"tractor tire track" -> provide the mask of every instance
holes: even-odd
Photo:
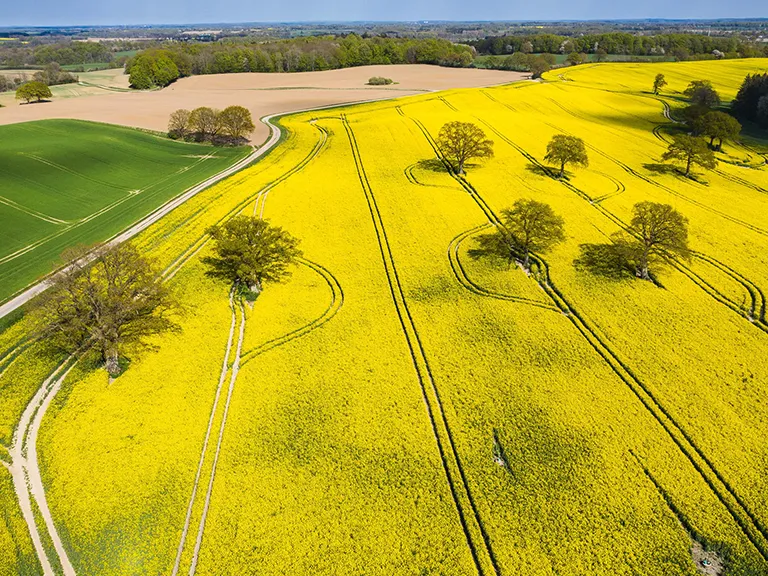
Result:
[[[651,390],[618,355],[556,286],[551,279],[548,263],[538,255],[533,255],[532,259],[539,272],[536,278],[539,284],[582,336],[620,380],[624,383],[661,427],[721,503],[744,535],[768,565],[768,531],[688,433],[673,417]],[[503,230],[503,225],[497,216],[468,180],[453,173],[430,133],[418,119],[410,118],[420,129],[438,157],[444,164],[449,172],[470,194],[491,223]]]
[[[320,275],[327,284],[331,291],[331,302],[324,312],[318,317],[306,324],[281,336],[274,338],[246,351],[242,355],[241,368],[256,357],[270,350],[306,335],[330,321],[338,313],[344,302],[344,295],[342,287],[334,275],[327,268],[301,257],[299,263],[311,269]]]
[[[491,223],[485,223],[461,233],[454,238],[449,245],[448,252],[448,259],[455,277],[458,282],[466,289],[476,295],[491,298],[528,305],[560,313],[560,309],[553,305],[536,300],[498,292],[484,288],[470,279],[461,261],[460,254],[460,249],[463,242],[481,230],[491,227]]]
[[[244,337],[246,321],[245,309],[241,301],[239,305],[241,318],[238,339],[226,400],[224,407],[209,481],[199,525],[188,576],[194,576],[197,566],[210,504],[220,452],[232,396],[239,371],[242,347]]]
[[[218,385],[214,397],[214,402],[212,407],[193,486],[187,510],[185,521],[176,556],[172,576],[177,576],[179,570],[192,516],[195,501],[213,426],[223,386],[228,372],[229,360],[233,342],[237,320],[234,303],[234,290],[230,290],[229,305],[231,312],[231,323]]]
[[[364,167],[355,135],[346,117],[342,115],[342,122],[348,137],[361,187],[365,195],[374,228],[392,299],[418,378],[422,395],[457,513],[478,574],[482,576],[489,573],[497,575],[501,574],[490,540],[478,512],[455,442],[432,371],[406,300],[382,218]]]
[[[64,576],[74,576],[75,572],[57,531],[48,507],[39,468],[36,449],[37,436],[41,422],[50,404],[60,388],[63,381],[75,365],[74,356],[70,356],[57,367],[42,384],[26,407],[14,432],[12,443],[9,452],[11,463],[6,465],[11,473],[15,491],[37,555],[45,576],[52,576],[56,573],[46,551],[32,506],[33,500],[42,518]]]

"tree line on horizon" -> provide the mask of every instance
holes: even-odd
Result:
[[[452,67],[467,67],[472,63],[474,51],[471,47],[436,38],[417,39],[411,38],[363,37],[356,34],[343,36],[317,36],[265,42],[252,39],[227,39],[220,42],[204,43],[194,42],[165,44],[161,47],[142,51],[126,62],[126,71],[130,76],[131,86],[138,89],[166,86],[181,77],[208,74],[254,72],[294,72],[326,70],[380,64],[430,64]]]
[[[711,58],[724,57],[768,57],[768,45],[760,45],[743,39],[738,36],[707,36],[700,34],[671,33],[650,35],[639,35],[623,32],[611,32],[598,34],[586,34],[576,37],[546,33],[539,34],[488,36],[483,39],[468,42],[479,54],[502,55],[510,55],[516,52],[527,53],[569,54],[574,53],[597,53],[602,51],[606,54],[632,56],[652,56],[667,57],[678,60],[684,60],[694,57],[698,59],[705,57]]]

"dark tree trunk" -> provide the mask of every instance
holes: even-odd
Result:
[[[692,162],[692,158],[690,155],[687,160],[687,164],[685,174],[685,176],[688,176],[690,173],[691,166]]]
[[[559,174],[560,179],[561,178],[564,176],[564,172],[565,162],[561,162],[561,166]]]

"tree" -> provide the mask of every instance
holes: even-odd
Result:
[[[63,270],[53,278],[51,286],[39,299],[36,312],[40,335],[59,349],[71,353],[93,349],[99,352],[109,374],[113,377],[119,374],[121,355],[126,347],[141,345],[149,337],[177,327],[169,316],[175,309],[175,303],[157,271],[133,244],[126,243],[113,247],[101,247],[90,253],[87,248],[72,249],[63,255],[66,265]]]
[[[173,112],[170,117],[168,127],[168,133],[171,138],[185,138],[189,132],[190,128],[190,118],[191,114],[189,110],[180,109]]]
[[[608,54],[606,50],[602,48],[598,48],[595,52],[595,61],[599,63],[605,61],[607,57]]]
[[[544,158],[545,161],[556,163],[560,165],[559,177],[564,177],[566,163],[588,167],[589,163],[585,145],[583,140],[574,136],[558,134],[552,137],[551,141],[547,144],[547,152]]]
[[[224,225],[209,227],[208,232],[215,241],[215,256],[203,258],[203,262],[209,266],[208,275],[225,281],[233,286],[238,293],[246,296],[257,295],[262,291],[264,282],[280,282],[289,275],[288,267],[302,254],[298,247],[299,241],[281,228],[259,218],[241,215],[228,220]]]
[[[701,134],[710,138],[710,147],[720,151],[722,146],[723,140],[734,140],[739,134],[742,127],[738,121],[730,115],[719,111],[710,111],[699,117],[695,122],[695,130],[697,134]],[[715,148],[715,140],[719,141]]]
[[[528,270],[531,251],[545,252],[557,244],[565,240],[564,225],[564,220],[554,212],[548,204],[529,199],[516,200],[512,208],[502,211],[502,220],[515,248],[523,253],[523,266]]]
[[[650,279],[649,266],[654,259],[672,255],[689,258],[687,219],[670,205],[645,201],[634,205],[632,219],[626,233],[619,233],[616,237],[617,242],[625,242],[630,247],[636,263],[637,275],[644,279]]]
[[[250,112],[247,108],[240,106],[229,106],[222,111],[219,115],[219,120],[222,132],[234,140],[244,140],[254,131],[255,127]]]
[[[757,111],[757,121],[763,126],[768,126],[768,95],[762,97],[758,100]]]
[[[653,93],[657,95],[660,93],[661,89],[667,85],[664,74],[660,73],[656,75],[653,85]]]
[[[524,269],[530,269],[530,252],[545,252],[557,244],[565,240],[564,225],[563,219],[555,213],[548,204],[529,199],[516,200],[511,209],[502,210],[501,216],[503,227],[493,233],[482,235],[477,238],[478,248],[471,251],[472,256],[491,255],[503,257],[510,263],[521,257]]]
[[[733,112],[737,117],[763,123],[763,125],[768,125],[768,115],[764,115],[762,122],[759,116],[759,103],[764,98],[768,98],[768,73],[761,74],[751,74],[746,76],[736,96],[731,105]]]
[[[21,85],[16,91],[16,96],[14,97],[18,100],[23,99],[29,104],[33,99],[39,102],[46,98],[53,97],[50,88],[44,83],[37,81],[32,81]]]
[[[541,55],[530,55],[528,63],[528,67],[531,72],[532,78],[535,79],[540,78],[543,74],[551,69],[554,64],[550,61],[555,59],[553,54],[543,54]]]
[[[190,114],[189,124],[192,131],[197,134],[200,140],[209,140],[218,134],[220,127],[219,112],[209,107],[200,107],[193,110]]]
[[[681,112],[683,119],[686,124],[695,135],[700,135],[697,131],[697,127],[699,124],[699,118],[711,111],[708,107],[700,105],[690,105],[681,110]]]
[[[712,85],[710,81],[706,80],[697,80],[691,82],[684,92],[684,95],[688,97],[692,104],[704,106],[711,108],[720,105],[720,99],[719,95]]]
[[[689,176],[692,165],[699,165],[708,169],[715,169],[717,162],[713,153],[707,146],[706,142],[697,137],[684,134],[674,135],[672,143],[670,143],[668,149],[662,156],[662,161],[677,161],[686,164],[685,176]]]
[[[464,167],[466,162],[472,159],[489,158],[493,156],[493,141],[486,138],[485,132],[473,123],[454,121],[443,125],[438,135],[437,142],[439,148],[451,164],[457,174],[464,174]]]

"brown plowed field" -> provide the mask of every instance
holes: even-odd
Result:
[[[191,109],[200,106],[220,108],[235,104],[246,106],[256,119],[269,114],[365,100],[390,98],[434,90],[494,85],[521,80],[526,76],[520,73],[477,69],[456,69],[425,65],[390,65],[386,66],[370,66],[330,71],[274,74],[256,73],[210,75],[185,78],[162,90],[145,92],[114,91],[97,85],[71,86],[66,96],[56,97],[49,103],[19,105],[10,94],[0,95],[0,125],[49,118],[69,118],[104,122],[161,131],[165,131],[170,113],[179,108]],[[371,76],[383,76],[393,79],[397,84],[385,87],[366,86]],[[259,122],[252,138],[254,143],[262,143],[268,135],[267,127]],[[116,73],[104,86],[114,87],[127,85],[127,78]]]

